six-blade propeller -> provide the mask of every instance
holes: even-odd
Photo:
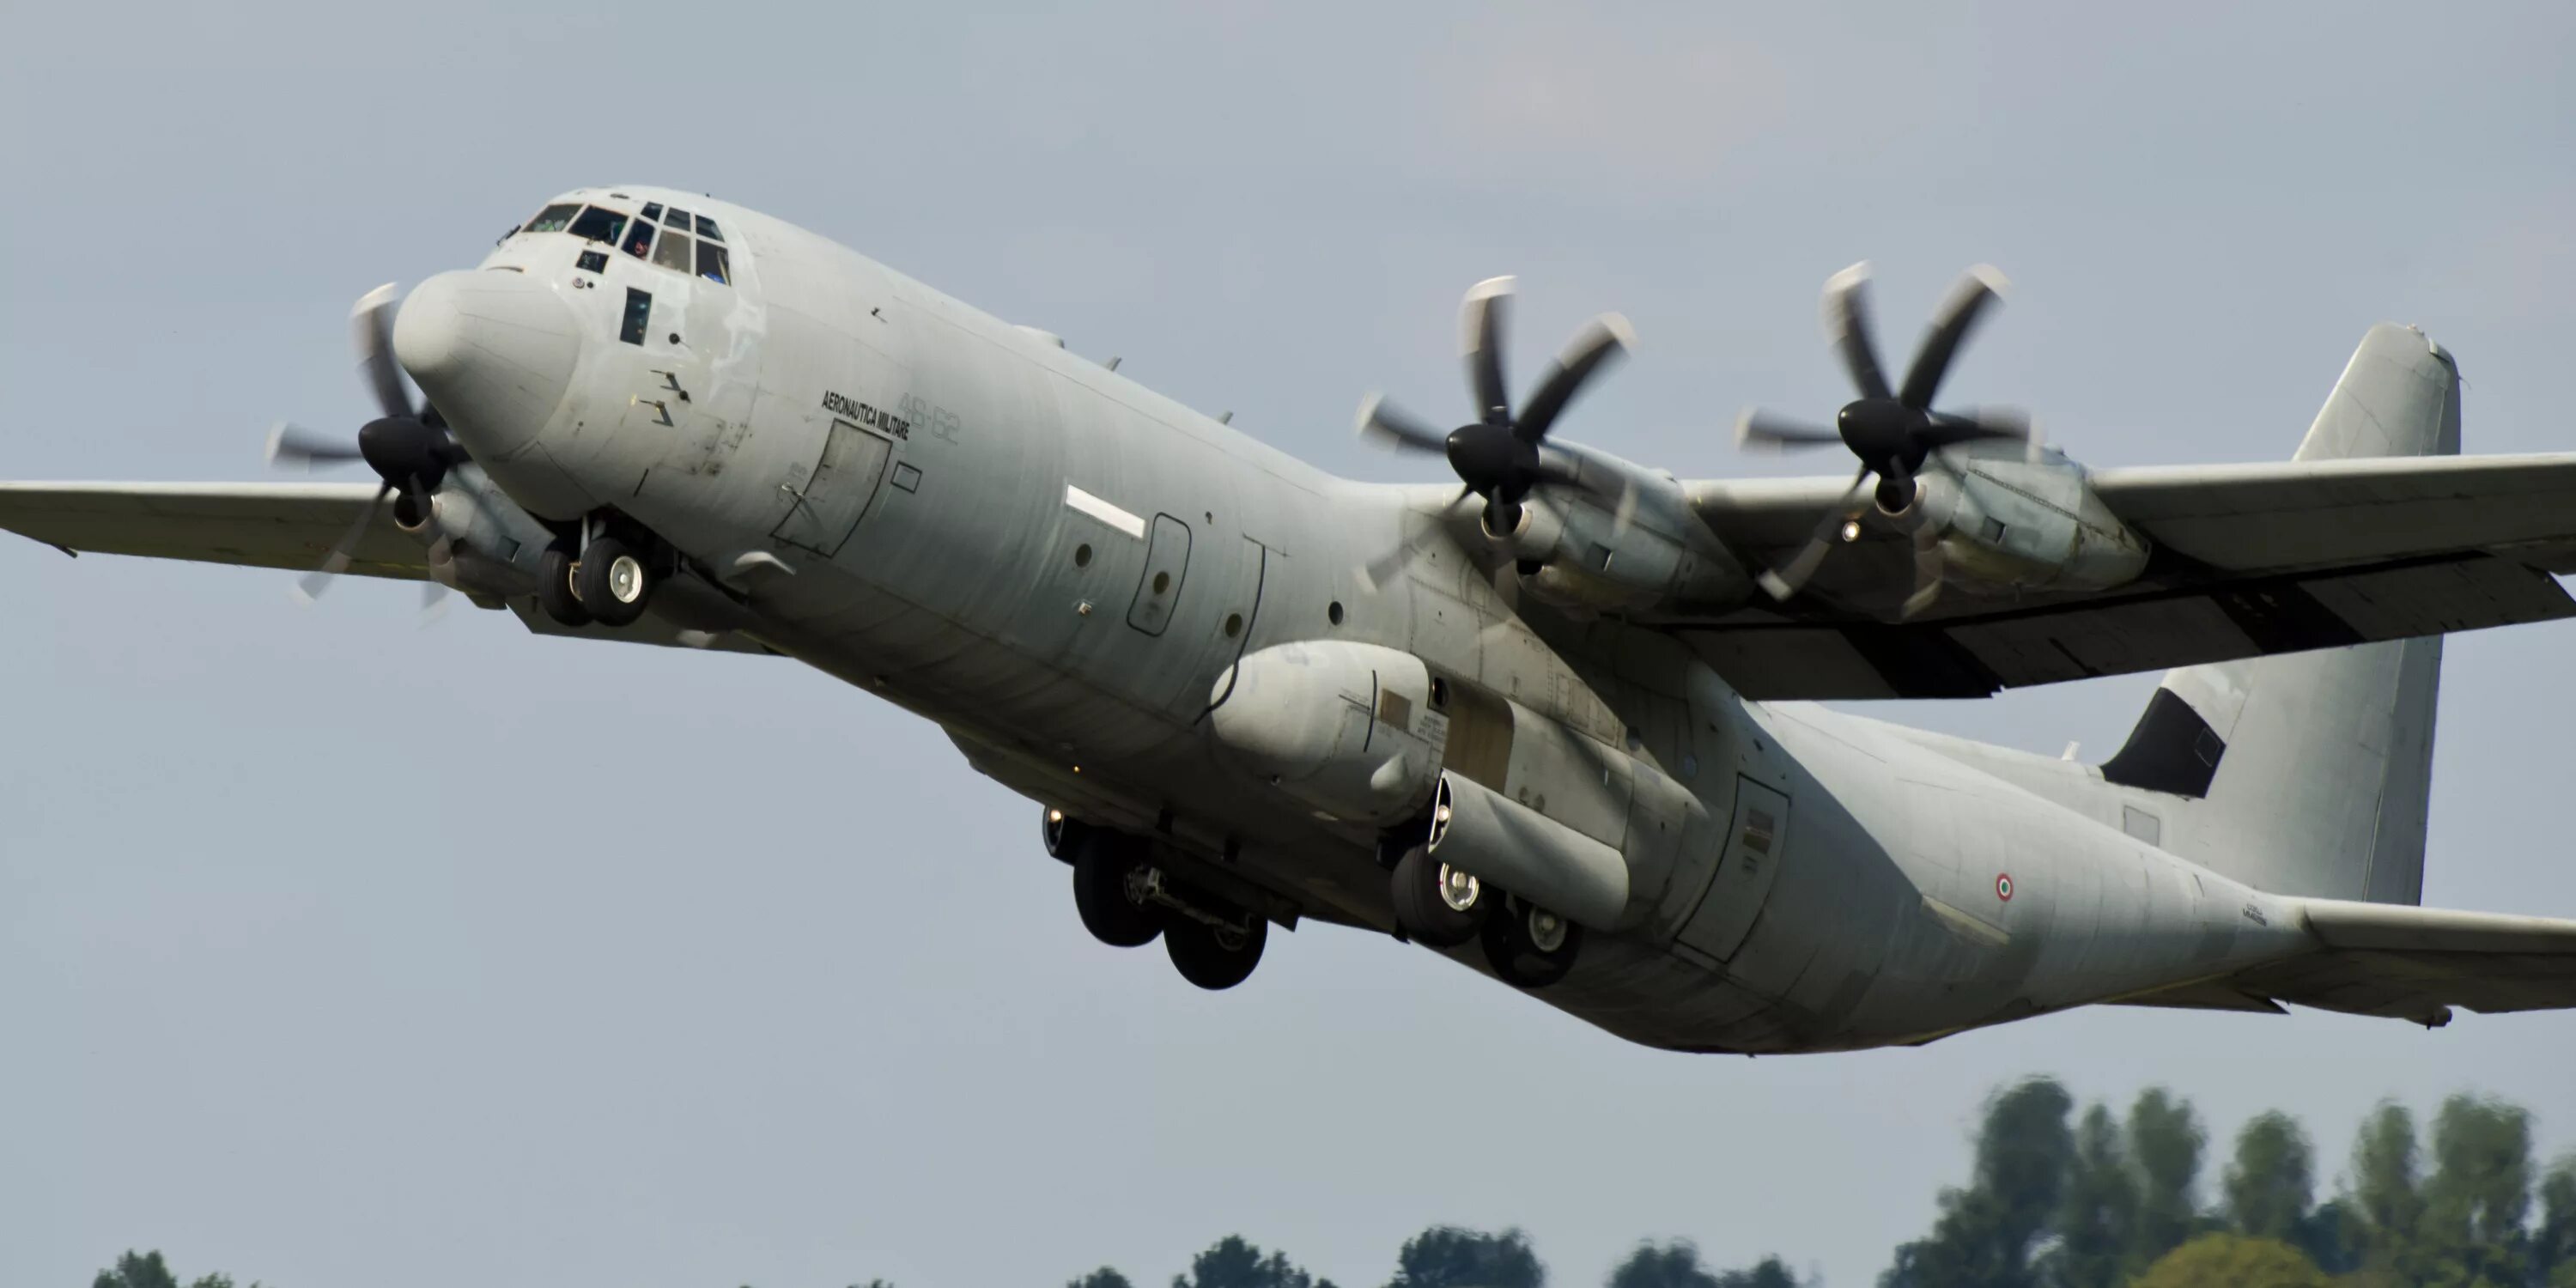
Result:
[[[1834,275],[1825,286],[1823,310],[1826,329],[1859,395],[1841,408],[1831,428],[1755,408],[1746,411],[1736,427],[1739,446],[1747,450],[1797,450],[1841,444],[1858,459],[1858,468],[1843,501],[1827,514],[1804,547],[1782,567],[1762,573],[1761,583],[1777,600],[1792,597],[1814,573],[1834,543],[1858,517],[1852,502],[1874,474],[1873,498],[1879,511],[1893,518],[1907,515],[1919,495],[1918,473],[1934,450],[1977,441],[2010,440],[2036,447],[2027,417],[2001,409],[1962,414],[1937,411],[1930,406],[1958,351],[2007,283],[1991,266],[1972,267],[1940,307],[1901,384],[1889,387],[1872,336],[1867,297],[1868,266],[1861,262]],[[1903,610],[1909,616],[1929,605],[1938,592],[1942,568],[1936,532],[1924,523],[1908,524],[1916,540],[1916,585]]]
[[[1485,503],[1484,521],[1489,532],[1506,535],[1519,524],[1521,502],[1540,484],[1587,485],[1571,462],[1542,451],[1550,430],[1590,379],[1633,344],[1633,334],[1623,316],[1608,313],[1585,324],[1555,361],[1517,414],[1509,394],[1503,355],[1513,278],[1497,277],[1477,284],[1466,297],[1462,318],[1466,364],[1478,419],[1444,432],[1373,393],[1363,404],[1356,419],[1360,435],[1399,450],[1444,456],[1463,485],[1459,496],[1478,495]]]
[[[382,486],[318,569],[299,580],[305,597],[316,598],[352,563],[357,546],[388,498],[400,491],[405,522],[420,522],[429,516],[434,495],[449,469],[469,458],[450,435],[435,408],[414,402],[392,351],[392,331],[398,304],[395,285],[389,283],[363,295],[352,310],[351,329],[361,374],[382,414],[360,428],[354,441],[330,438],[283,421],[270,434],[266,455],[272,467],[311,469],[363,461],[379,476]],[[423,606],[434,605],[442,588],[432,582]]]

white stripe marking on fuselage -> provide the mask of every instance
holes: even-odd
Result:
[[[1112,503],[1069,483],[1065,492],[1065,504],[1070,508],[1094,518],[1136,539],[1143,539],[1146,531],[1145,521],[1136,515]]]

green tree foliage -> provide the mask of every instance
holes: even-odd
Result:
[[[1642,1242],[1613,1271],[1606,1282],[1606,1288],[1717,1288],[1718,1280],[1704,1265],[1695,1245],[1686,1240],[1674,1240],[1667,1243]]]
[[[2352,1197],[2360,1219],[2363,1268],[2404,1275],[2413,1269],[2415,1238],[2421,1219],[2423,1203],[2418,1176],[2417,1145],[2412,1115],[2402,1105],[2383,1103],[2366,1119],[2356,1138],[2351,1165],[2353,1174]]]
[[[2299,1250],[2281,1241],[2220,1232],[2200,1235],[2164,1255],[2133,1281],[2132,1288],[2328,1288],[2329,1278]]]
[[[2313,1196],[2313,1152],[2304,1130],[2289,1117],[2274,1110],[2252,1120],[2239,1132],[2234,1157],[2222,1180],[2222,1216],[2236,1232],[2254,1238],[2297,1244],[2303,1236]]]
[[[2197,1181],[2207,1137],[2192,1107],[2162,1088],[2149,1088],[2135,1100],[2128,1117],[2128,1148],[2139,1184],[2138,1210],[2131,1248],[2131,1266],[2141,1268],[2155,1261],[2202,1230],[2197,1193]]]
[[[2518,1108],[2463,1095],[2449,1098],[2435,1119],[2433,1138],[2434,1169],[2423,1186],[2423,1209],[2417,1242],[2428,1288],[2518,1288],[2527,1281],[2529,1253],[2526,1229],[2533,1175],[2529,1115]]]
[[[130,1251],[120,1256],[113,1268],[100,1271],[93,1281],[93,1288],[179,1288],[179,1282],[167,1265],[162,1253],[155,1250],[140,1254]],[[234,1281],[225,1274],[209,1273],[194,1281],[188,1288],[235,1288]]]
[[[1777,1255],[1766,1257],[1751,1268],[1718,1273],[1708,1269],[1693,1242],[1677,1239],[1661,1244],[1642,1241],[1612,1273],[1606,1288],[1799,1288],[1799,1282]]]
[[[1111,1267],[1103,1266],[1068,1282],[1067,1288],[1133,1288],[1131,1281],[1122,1273]]]
[[[2123,1283],[2137,1215],[2138,1189],[2118,1121],[2106,1107],[2097,1103],[2087,1110],[2075,1131],[2074,1148],[2055,1226],[2057,1241],[2042,1268],[2044,1281],[2059,1288],[2112,1288]]]
[[[169,1269],[161,1252],[155,1250],[144,1254],[129,1251],[120,1257],[113,1269],[101,1271],[93,1281],[93,1288],[178,1288],[177,1280]]]
[[[2541,1213],[2531,1247],[2532,1281],[2547,1288],[2576,1288],[2576,1155],[2559,1161],[2540,1186]]]
[[[1526,1236],[1516,1228],[1493,1234],[1447,1226],[1435,1226],[1407,1241],[1399,1252],[1397,1271],[1387,1288],[1542,1288],[1547,1277]]]
[[[1991,1099],[1977,1140],[1972,1185],[1944,1192],[1940,1200],[1941,1214],[1930,1237],[1898,1248],[1895,1265],[1881,1278],[1882,1288],[2036,1288],[2042,1282],[2032,1263],[2035,1245],[2059,1212],[2076,1143],[2067,1120],[2073,1101],[2055,1080],[2040,1078],[2014,1085]]]
[[[2340,1197],[2318,1205],[2309,1215],[2303,1227],[2300,1246],[2319,1267],[2330,1275],[2346,1275],[2361,1268],[2367,1257],[2369,1230],[2357,1202],[2349,1197]]]
[[[1238,1235],[1229,1235],[1194,1257],[1188,1274],[1174,1277],[1173,1288],[1332,1288],[1330,1281],[1318,1280],[1289,1261],[1283,1253],[1274,1251],[1267,1254]]]
[[[1716,1277],[1717,1288],[1799,1288],[1798,1282],[1778,1256],[1768,1256],[1749,1269],[1725,1272]]]

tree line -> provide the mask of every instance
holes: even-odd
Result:
[[[2299,1121],[2278,1111],[2258,1115],[2239,1131],[2213,1185],[2204,1185],[2209,1136],[2192,1104],[2161,1088],[2144,1091],[2121,1113],[2098,1101],[2082,1108],[2055,1079],[2035,1078],[2001,1088],[1985,1102],[1966,1183],[1940,1192],[1933,1228],[1896,1248],[1877,1288],[2576,1288],[2576,1155],[2544,1168],[2534,1156],[2532,1115],[2518,1106],[2462,1094],[2445,1101],[2423,1132],[2406,1106],[2384,1102],[2360,1123],[2343,1177],[2325,1194],[2314,1147]],[[1525,1233],[1435,1226],[1403,1243],[1385,1288],[1546,1288],[1549,1274]],[[1742,1268],[1715,1269],[1690,1240],[1642,1240],[1607,1276],[1604,1288],[1822,1288],[1773,1254]],[[1197,1254],[1171,1288],[1336,1288],[1280,1252],[1231,1233]],[[125,1254],[92,1288],[182,1288],[159,1252]],[[1066,1288],[1137,1288],[1122,1271],[1104,1266],[1071,1279]],[[214,1273],[187,1288],[235,1288],[231,1278]],[[851,1288],[893,1288],[877,1279]]]

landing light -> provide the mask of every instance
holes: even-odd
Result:
[[[1857,520],[1847,520],[1841,529],[1841,539],[1846,543],[1856,541],[1861,532],[1861,528]]]

